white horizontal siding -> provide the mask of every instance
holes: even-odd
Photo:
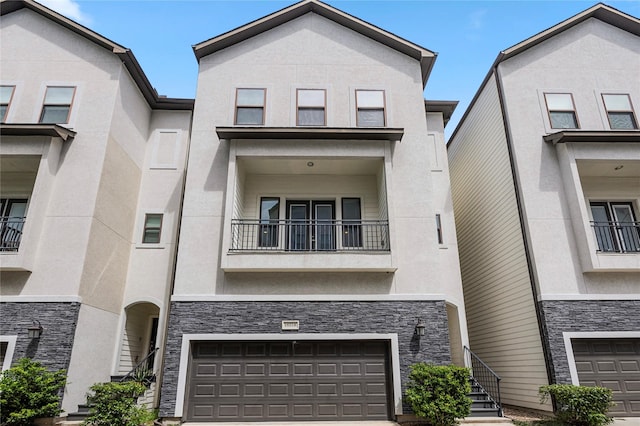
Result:
[[[471,349],[501,376],[502,399],[505,404],[541,409],[538,394],[538,387],[547,383],[546,369],[521,230],[505,134],[495,81],[491,79],[487,84],[452,141],[448,151],[465,302]]]

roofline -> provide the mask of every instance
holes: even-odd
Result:
[[[602,131],[592,131],[570,130],[566,130],[543,136],[543,141],[552,143],[552,144],[576,142],[581,143],[640,143],[640,130],[632,130],[624,131],[620,130]]]
[[[228,140],[249,139],[253,140],[258,139],[311,139],[316,140],[320,139],[335,140],[373,140],[400,141],[404,134],[404,129],[400,128],[347,128],[325,127],[217,127],[216,132],[219,138]]]
[[[7,136],[43,136],[58,137],[65,141],[75,138],[76,132],[71,130],[57,124],[43,124],[21,123],[13,123],[9,124],[3,123],[0,126],[0,135]]]
[[[134,80],[151,109],[172,110],[193,110],[194,99],[166,98],[160,97],[149,81],[131,50],[119,44],[56,12],[32,0],[1,0],[0,5],[0,17],[24,8],[28,9],[58,24],[118,56]]]
[[[497,70],[500,63],[516,55],[549,39],[570,28],[591,18],[595,18],[635,35],[640,37],[640,19],[625,13],[603,3],[599,3],[582,12],[543,31],[499,53],[482,82],[457,125],[448,142],[448,148],[451,143],[484,89],[488,81]]]
[[[387,46],[419,61],[421,66],[423,87],[425,86],[438,54],[344,12],[318,0],[304,0],[261,18],[217,36],[192,46],[195,55],[199,63],[201,58],[241,42],[299,17],[309,12],[313,12]]]
[[[460,101],[453,101],[431,100],[425,100],[424,103],[426,112],[440,112],[443,114],[444,126],[446,126],[454,112],[456,108]]]

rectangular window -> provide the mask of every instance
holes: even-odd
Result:
[[[326,126],[326,91],[322,89],[297,89],[297,126]]]
[[[236,102],[235,125],[263,125],[264,123],[266,93],[266,89],[253,89],[239,88],[236,92]]]
[[[155,244],[160,243],[161,230],[163,217],[163,214],[146,214],[145,219],[142,242],[144,243]]]
[[[611,129],[637,129],[637,123],[635,119],[634,112],[631,103],[630,98],[628,94],[602,94],[603,100],[606,109],[609,122]]]
[[[362,238],[361,211],[361,205],[360,198],[342,198],[342,220],[343,224],[342,229],[342,244],[344,248],[355,247],[362,247],[363,243]]]
[[[441,216],[440,214],[436,214],[436,230],[437,232],[438,244],[443,244],[443,233],[442,229]]]
[[[279,203],[279,198],[267,197],[262,197],[260,205],[259,247],[278,247],[279,243],[279,212],[280,208]]]
[[[384,127],[386,124],[385,109],[385,102],[384,91],[380,90],[356,90],[356,104],[357,114],[356,118],[358,127]]]
[[[635,252],[640,252],[640,223],[636,221],[634,210],[631,202],[591,202],[590,204],[593,221],[592,224],[598,245],[598,251],[603,252],[616,252],[620,253]]]
[[[47,87],[47,88],[39,123],[62,124],[68,123],[68,122],[75,92],[75,87]]]
[[[4,123],[6,119],[9,108],[14,92],[15,86],[0,86],[0,121]]]
[[[572,95],[568,93],[545,93],[545,98],[550,120],[551,127],[555,129],[575,129],[579,128]]]

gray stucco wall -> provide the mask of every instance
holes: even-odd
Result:
[[[545,336],[544,340],[550,354],[552,363],[551,373],[556,383],[571,384],[571,379],[565,345],[562,332],[602,332],[625,331],[640,331],[640,300],[618,300],[616,301],[545,301],[539,302],[543,318],[544,332]]]
[[[250,333],[281,334],[281,321],[287,319],[300,319],[300,333],[398,333],[398,338],[403,392],[410,365],[417,362],[429,362],[437,364],[447,364],[451,362],[446,308],[444,301],[396,301],[354,302],[325,301],[319,302],[172,302],[165,353],[164,372],[160,405],[160,417],[172,417],[174,413],[182,337],[184,333]],[[423,318],[427,325],[425,336],[419,341],[412,335],[418,317]]]
[[[80,306],[79,302],[2,302],[0,306],[0,335],[7,336],[17,336],[16,344],[12,362],[14,363],[21,358],[27,357],[40,362],[50,370],[67,369],[69,366]],[[28,334],[28,327],[32,326],[34,320],[38,320],[44,329],[39,339],[29,339]]]

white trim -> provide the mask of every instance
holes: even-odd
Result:
[[[0,371],[4,371],[10,368],[12,363],[14,353],[17,339],[17,336],[10,336],[0,335],[0,342],[7,342],[7,348],[5,354],[3,363]]]
[[[574,301],[578,301],[585,300],[583,301],[598,300],[640,300],[640,294],[629,293],[625,294],[560,294],[540,295],[538,298],[539,301],[560,301],[565,300]]]
[[[191,342],[196,341],[250,341],[254,340],[267,341],[312,340],[330,341],[341,340],[384,340],[389,341],[391,346],[390,351],[391,361],[394,411],[396,415],[402,415],[402,399],[400,373],[399,352],[398,335],[394,333],[386,334],[365,333],[343,334],[320,333],[316,334],[308,333],[294,334],[183,334],[182,339],[175,405],[174,417],[183,417],[184,403]]]
[[[4,296],[0,297],[0,302],[28,303],[35,302],[77,302],[81,303],[83,299],[79,296],[63,295],[23,295],[18,296]]]
[[[578,375],[571,341],[573,339],[588,339],[592,338],[605,339],[630,338],[640,338],[640,331],[605,331],[603,332],[563,332],[563,336],[565,348],[572,384],[579,385]]]
[[[207,294],[178,295],[173,294],[171,298],[171,302],[247,302],[286,301],[307,302],[320,301],[443,301],[454,300],[442,294],[375,294],[359,295],[345,294],[311,295],[307,294],[303,295],[224,295]]]

